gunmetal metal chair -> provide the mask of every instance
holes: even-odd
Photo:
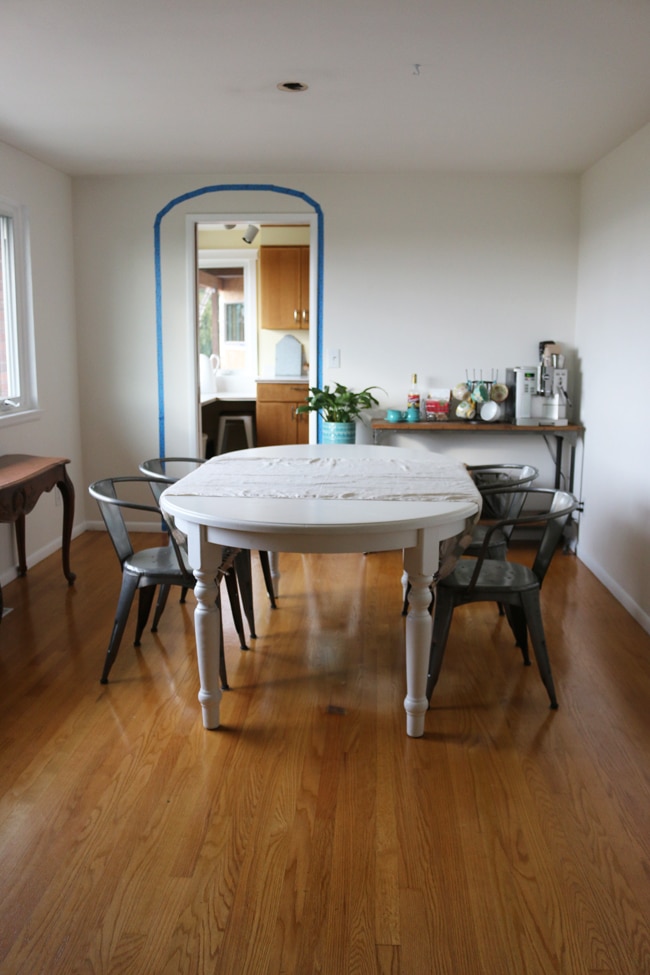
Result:
[[[539,475],[539,470],[532,465],[518,464],[500,464],[498,465],[468,465],[467,469],[481,495],[483,503],[480,522],[475,526],[471,544],[464,550],[466,556],[477,556],[482,548],[490,521],[516,518],[521,513],[525,495],[515,489],[532,484]],[[507,549],[515,524],[511,522],[502,528],[491,533],[489,558],[502,559],[507,558]]]
[[[251,638],[256,639],[252,581],[251,553],[247,550],[240,550],[234,561],[235,574],[229,574],[226,580],[234,622],[239,636],[242,649],[247,649],[243,628],[238,594],[241,593],[241,603],[250,628]],[[186,457],[160,457],[147,460],[140,464],[140,472],[158,482],[158,486],[153,489],[157,502],[164,488],[204,463],[205,459]],[[261,550],[258,554],[271,608],[276,609],[275,597],[268,553]]]
[[[97,503],[122,569],[122,583],[114,622],[100,683],[108,684],[108,676],[117,656],[135,594],[139,592],[137,620],[134,645],[140,646],[141,637],[148,620],[156,587],[178,586],[186,591],[194,588],[195,579],[184,552],[170,531],[169,544],[135,550],[123,514],[124,509],[151,513],[162,519],[162,513],[157,505],[148,504],[125,497],[123,493],[134,494],[138,489],[135,485],[150,485],[150,478],[127,476],[103,478],[89,485],[89,492]],[[223,689],[228,689],[224,652],[223,631],[220,635],[220,676]],[[157,611],[151,631],[156,631],[160,615]],[[221,566],[220,575],[227,571],[227,566]],[[217,602],[221,599],[218,589]]]
[[[439,676],[455,607],[473,602],[495,601],[505,606],[507,619],[514,635],[516,645],[520,647],[525,665],[529,665],[528,638],[529,633],[541,678],[549,696],[551,708],[558,707],[552,676],[541,613],[540,592],[543,581],[566,524],[580,503],[573,495],[565,491],[541,488],[521,488],[525,500],[546,503],[546,510],[504,519],[487,528],[480,557],[460,559],[451,573],[438,582],[436,594],[433,630],[426,695],[429,701]],[[492,534],[512,524],[543,527],[532,567],[508,561],[487,558]]]
[[[515,517],[520,513],[525,497],[514,489],[518,487],[528,485],[538,477],[540,471],[532,465],[514,464],[465,466],[474,481],[481,495],[483,503],[480,522],[473,528],[471,543],[462,551],[464,556],[477,556],[482,548],[488,526],[483,519],[502,519],[507,516]],[[489,558],[506,559],[508,546],[514,525],[510,525],[491,533],[490,541]],[[403,604],[402,615],[408,615],[408,596],[411,588],[407,585]],[[503,607],[499,605],[499,612],[503,616]],[[433,610],[433,600],[429,609]]]

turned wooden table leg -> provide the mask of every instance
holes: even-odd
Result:
[[[70,586],[74,583],[77,575],[70,570],[70,548],[74,516],[75,502],[74,486],[65,469],[64,470],[64,477],[56,483],[63,501],[62,559],[63,571]]]
[[[220,723],[220,703],[222,695],[220,684],[220,659],[219,655],[221,616],[219,601],[217,597],[218,585],[215,579],[216,568],[207,571],[193,570],[196,578],[195,594],[197,601],[194,617],[197,656],[200,684],[198,697],[203,713],[203,724],[206,729],[217,729]]]
[[[433,579],[432,575],[409,574],[410,591],[409,596],[409,610],[406,620],[406,676],[407,692],[404,702],[407,719],[407,734],[411,737],[421,737],[424,733],[425,715],[428,709],[428,701],[426,695],[427,674],[432,632],[432,619],[429,609],[431,598],[430,587]]]

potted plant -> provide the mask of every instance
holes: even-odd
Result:
[[[322,388],[310,387],[306,403],[296,407],[296,413],[318,412],[322,421],[322,438],[324,443],[354,443],[356,430],[355,419],[365,410],[375,406],[379,402],[371,391],[381,387],[368,387],[360,392],[356,392],[337,382],[332,390],[328,384]]]

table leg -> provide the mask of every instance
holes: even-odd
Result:
[[[74,583],[77,575],[70,570],[70,547],[74,517],[75,497],[74,488],[66,470],[64,470],[62,479],[57,484],[63,503],[62,559],[64,574],[70,586]]]
[[[421,737],[424,733],[424,723],[428,705],[426,694],[427,675],[432,633],[432,619],[430,611],[432,575],[409,573],[408,580],[410,584],[409,601],[409,611],[406,620],[406,680],[407,692],[404,702],[407,735],[411,737]]]
[[[25,528],[25,513],[18,515],[15,522],[15,533],[18,558],[18,575],[22,577],[26,575],[27,570],[26,557]]]
[[[222,695],[220,686],[219,657],[221,614],[217,598],[217,583],[215,579],[215,572],[195,570],[196,584],[194,592],[197,600],[194,619],[198,666],[200,682],[200,689],[198,697],[203,713],[203,724],[206,729],[218,729],[220,722],[220,703]]]

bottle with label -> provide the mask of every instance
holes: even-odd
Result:
[[[419,412],[421,408],[421,397],[417,379],[417,374],[413,374],[410,387],[407,396],[407,410],[411,408],[416,408]]]

